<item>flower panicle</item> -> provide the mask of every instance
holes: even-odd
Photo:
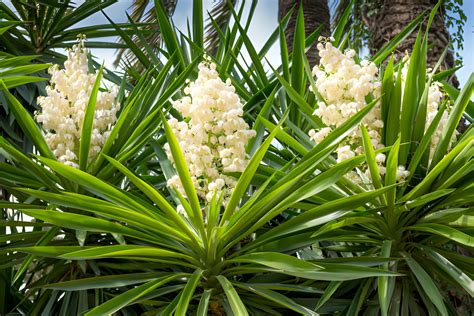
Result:
[[[60,162],[78,168],[78,153],[83,121],[85,113],[97,74],[89,73],[88,60],[88,51],[85,47],[85,36],[78,36],[78,43],[68,51],[63,70],[57,64],[50,67],[49,72],[51,76],[50,85],[46,87],[46,96],[41,96],[36,100],[42,111],[36,114],[36,121],[41,124],[45,132],[45,139],[51,149]],[[93,159],[101,149],[110,134],[111,127],[116,123],[116,115],[120,107],[116,102],[117,88],[114,84],[108,91],[98,91],[96,103],[89,156],[89,161]]]
[[[323,100],[319,102],[314,114],[319,117],[326,126],[319,129],[311,129],[308,134],[315,143],[319,143],[329,135],[333,129],[340,126],[367,105],[367,100],[373,100],[379,98],[381,94],[381,83],[377,75],[379,70],[374,63],[366,60],[357,63],[354,58],[356,53],[351,49],[342,52],[331,44],[332,39],[320,37],[317,47],[320,58],[320,64],[314,67],[312,72],[316,79],[316,87]],[[380,149],[385,147],[382,141],[382,130],[384,126],[381,113],[381,101],[379,101],[369,113],[363,118],[362,123],[366,128],[374,149]],[[363,144],[361,131],[359,127],[352,131],[337,149],[337,163],[363,153]],[[438,112],[444,96],[439,83],[435,82],[429,86],[428,94],[427,115],[425,129],[426,130]],[[448,118],[448,113],[444,112],[440,122],[432,138],[430,149],[430,160],[433,155],[435,149]],[[375,159],[381,175],[385,174],[385,163],[386,155],[378,154]],[[404,166],[399,166],[397,172],[397,181],[402,181],[408,177],[409,173]],[[408,65],[409,55],[404,58],[404,66],[401,72],[402,78],[402,92],[405,84]],[[363,182],[359,174],[353,171],[348,175],[351,180],[359,183]],[[360,169],[365,173],[364,177],[370,180],[370,172],[365,164]]]
[[[198,78],[193,82],[189,82],[184,90],[185,96],[173,103],[173,107],[179,111],[187,119],[181,122],[172,117],[169,122],[182,150],[198,195],[210,202],[215,191],[224,192],[224,203],[226,202],[236,184],[236,179],[228,174],[244,171],[248,163],[245,148],[250,138],[255,137],[255,131],[251,130],[243,118],[243,106],[229,78],[224,82],[219,76],[214,63],[207,59],[198,65]],[[184,190],[177,175],[168,180],[167,185],[178,190],[184,195]],[[172,156],[168,145],[165,146],[168,156],[172,161]]]

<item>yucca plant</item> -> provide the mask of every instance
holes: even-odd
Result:
[[[189,217],[180,216],[174,206],[157,190],[113,158],[105,158],[119,171],[127,176],[128,187],[134,187],[134,194],[109,184],[84,172],[46,158],[38,159],[59,176],[71,179],[81,187],[97,197],[92,197],[62,190],[56,193],[30,189],[16,189],[21,192],[47,202],[54,207],[40,208],[30,205],[24,210],[21,205],[16,205],[23,213],[61,228],[63,232],[73,230],[122,235],[125,243],[111,245],[112,238],[102,237],[102,242],[92,246],[70,246],[62,239],[49,241],[48,246],[18,247],[13,242],[10,251],[26,253],[36,256],[57,258],[54,272],[70,268],[69,260],[83,262],[83,278],[69,280],[66,274],[60,282],[50,283],[47,276],[36,286],[53,290],[52,313],[69,304],[68,297],[73,290],[83,293],[84,299],[96,292],[95,304],[106,302],[85,313],[91,315],[110,314],[139,301],[141,306],[129,310],[183,314],[193,311],[205,316],[209,309],[230,314],[277,313],[285,308],[305,314],[316,314],[294,301],[293,297],[321,293],[321,285],[316,281],[338,281],[375,276],[392,276],[389,272],[363,266],[387,261],[379,258],[367,258],[364,265],[338,264],[321,260],[305,261],[283,253],[294,253],[300,246],[274,240],[276,248],[269,251],[258,250],[242,253],[238,246],[256,232],[259,237],[262,229],[272,231],[265,225],[283,210],[293,207],[308,196],[315,196],[340,180],[343,174],[364,158],[362,157],[337,165],[315,177],[310,176],[321,160],[331,153],[332,145],[363,117],[361,113],[293,167],[284,175],[276,173],[274,184],[269,178],[237,211],[237,203],[243,196],[261,159],[268,148],[277,129],[269,136],[255,154],[241,177],[225,208],[221,206],[218,195],[203,208],[196,194],[179,148],[169,127],[165,124],[166,135],[189,201],[181,200]],[[301,220],[295,216],[295,224],[288,229],[297,231],[307,226],[310,218],[318,225],[324,224],[338,214],[343,207],[363,206],[388,189],[382,189],[341,199],[308,209]],[[57,296],[65,290],[68,296]],[[145,283],[137,287],[128,287],[138,283]],[[115,271],[109,275],[109,268]]]
[[[269,221],[286,209],[293,208],[305,199],[316,196],[341,180],[344,174],[365,158],[359,157],[333,167],[315,177],[313,174],[320,162],[330,155],[337,142],[353,129],[371,108],[372,104],[340,128],[289,169],[287,174],[277,170],[251,197],[245,197],[245,203],[239,204],[279,128],[274,128],[253,156],[248,166],[240,177],[227,205],[221,208],[221,198],[215,195],[210,204],[202,204],[198,199],[178,144],[165,120],[161,119],[177,170],[186,192],[187,199],[179,198],[188,216],[181,216],[172,204],[155,188],[141,179],[117,160],[108,157],[103,148],[101,158],[108,163],[95,178],[92,169],[99,159],[78,168],[67,166],[54,159],[29,115],[18,115],[18,119],[25,123],[41,154],[32,159],[23,155],[3,138],[2,145],[3,154],[18,168],[16,180],[6,177],[3,181],[11,181],[9,188],[22,203],[3,203],[4,207],[12,208],[37,219],[53,225],[53,229],[28,232],[21,232],[5,235],[9,242],[3,250],[13,265],[16,259],[23,262],[13,277],[14,282],[19,280],[35,257],[50,258],[35,261],[38,266],[29,272],[33,281],[27,286],[47,289],[38,293],[30,312],[38,311],[56,313],[75,311],[80,313],[95,305],[88,313],[101,315],[115,312],[134,302],[141,302],[139,311],[185,314],[188,309],[205,315],[208,308],[237,314],[270,312],[278,313],[278,309],[289,309],[305,314],[316,314],[291,299],[299,293],[321,293],[321,288],[316,281],[343,280],[373,276],[387,276],[393,273],[367,267],[347,264],[343,265],[323,261],[309,262],[275,251],[267,252],[257,251],[241,256],[239,249],[252,234],[261,235]],[[322,213],[328,215],[342,207],[364,205],[386,190],[383,189],[337,200],[328,205],[306,204],[305,220],[292,228],[307,225],[306,219],[310,213],[320,225],[330,220],[331,216],[321,217]],[[97,177],[107,169],[113,178],[122,178],[120,173],[126,176],[127,181],[119,180],[114,185]],[[159,117],[149,115],[136,129],[140,130],[151,118],[160,122]],[[5,93],[13,108],[21,109],[12,95]],[[29,172],[38,179],[28,181],[20,175]],[[31,239],[41,237],[34,247],[25,247]],[[30,224],[19,221],[5,224],[20,227]],[[299,249],[297,244],[284,251],[292,254]],[[25,203],[27,197],[36,199],[39,204]],[[95,84],[91,100],[95,99],[99,85]],[[124,269],[136,270],[134,274],[122,273]],[[83,131],[91,132],[84,119]],[[365,265],[372,265],[374,260],[367,258]],[[120,131],[121,126],[118,122],[114,127]],[[162,113],[159,106],[153,113]],[[128,286],[145,282],[139,287]],[[133,166],[133,160],[128,159],[128,164]]]
[[[115,124],[108,142],[102,148],[102,152],[112,155],[119,161],[127,161],[135,168],[146,168],[146,160],[153,152],[152,147],[143,150],[145,145],[160,127],[149,123],[158,119],[166,100],[177,92],[194,66],[192,63],[179,77],[175,72],[167,72],[173,68],[171,62],[165,64],[162,73],[153,68],[148,72],[129,94],[129,98],[124,99],[125,81],[119,90],[117,100],[122,106],[120,117]],[[2,187],[15,197],[16,201],[40,205],[42,203],[28,200],[28,196],[13,188],[24,187],[56,191],[55,187],[67,188],[73,192],[80,192],[77,185],[64,178],[53,176],[46,171],[39,169],[31,159],[33,153],[25,153],[10,141],[1,137],[2,157],[7,161],[0,164]],[[38,264],[32,274],[25,275],[33,257],[15,258],[8,256],[2,256],[2,266],[4,274],[5,288],[10,290],[3,292],[5,300],[5,312],[16,309],[28,313],[35,310],[43,310],[48,301],[50,293],[44,293],[33,288],[28,295],[38,298],[32,305],[27,296],[22,296],[20,288],[43,277],[50,278],[44,269],[55,264],[50,262],[46,265]],[[33,232],[25,233],[29,225],[21,213],[7,210],[12,203],[2,200],[3,214],[3,242],[14,243],[14,241],[27,244],[45,244],[57,235],[59,231],[42,231],[42,225],[37,224],[33,225]],[[0,82],[3,88],[2,95],[23,131],[34,145],[36,152],[43,157],[55,158],[44,138],[43,134],[32,117],[14,96],[6,89],[4,83]],[[111,183],[120,183],[124,177],[115,174],[109,162],[102,157],[97,157],[83,167],[91,174],[107,179]],[[104,238],[100,235],[79,231],[70,231],[64,235],[63,242],[75,244],[102,242],[111,236]],[[100,70],[90,100],[95,100],[100,86],[101,72]],[[86,120],[83,130],[91,136],[93,122]],[[68,271],[58,270],[57,280],[61,280]],[[76,295],[74,295],[71,305],[82,306]],[[82,148],[86,147],[87,136],[81,138]],[[17,223],[12,226],[7,229],[8,223]],[[90,116],[94,114],[93,109],[88,111]],[[21,267],[11,268],[22,262]],[[95,101],[90,101],[90,109]],[[35,274],[34,280],[29,278]],[[82,158],[87,160],[87,154]],[[13,239],[6,237],[11,235]],[[73,268],[77,265],[72,263]]]
[[[184,314],[188,308],[205,315],[207,307],[237,314],[250,312],[257,313],[290,309],[306,314],[315,313],[291,299],[301,293],[321,293],[318,281],[341,280],[393,274],[373,268],[322,262],[308,262],[276,251],[268,252],[256,251],[244,256],[239,255],[239,249],[254,233],[258,236],[268,229],[268,222],[283,211],[294,207],[305,208],[322,224],[333,217],[320,218],[322,213],[330,214],[340,207],[363,205],[385,190],[369,192],[318,207],[318,203],[297,204],[306,199],[312,198],[339,182],[346,172],[362,161],[363,156],[335,166],[315,177],[313,173],[321,162],[330,155],[335,145],[360,121],[373,105],[367,107],[294,165],[288,165],[289,174],[276,170],[273,175],[250,196],[244,196],[255,173],[279,129],[275,127],[258,149],[242,175],[225,208],[221,207],[220,197],[215,196],[210,204],[203,204],[198,200],[180,149],[167,123],[161,118],[175,163],[188,200],[179,199],[188,216],[181,216],[160,191],[141,179],[118,161],[126,161],[133,169],[142,169],[135,161],[147,159],[149,150],[143,147],[160,125],[149,126],[151,121],[160,122],[163,104],[154,88],[162,85],[171,64],[157,74],[155,83],[145,89],[139,85],[132,94],[112,132],[120,135],[116,138],[111,136],[98,157],[90,162],[79,153],[79,168],[70,167],[56,161],[36,124],[7,90],[5,96],[41,155],[31,158],[24,155],[5,139],[0,140],[3,154],[17,169],[5,165],[16,177],[6,176],[1,180],[21,203],[2,203],[6,207],[38,219],[40,223],[10,220],[4,223],[11,227],[54,225],[52,229],[29,232],[15,231],[4,238],[10,242],[3,247],[7,266],[22,265],[12,270],[14,284],[27,275],[26,283],[33,300],[33,305],[16,307],[19,311],[55,313],[74,312],[81,313],[94,306],[90,314],[109,314],[136,302],[142,302],[136,310],[158,312],[148,306],[163,307],[160,312]],[[80,147],[90,145],[91,121],[84,119]],[[100,81],[100,70],[85,115],[86,119],[92,115]],[[173,87],[180,86],[189,73],[184,72],[163,95],[174,94]],[[160,158],[160,144],[163,137],[158,135],[153,143],[164,170],[167,158]],[[146,109],[144,100],[158,99],[156,108]],[[127,126],[122,123],[127,120],[133,122],[138,115],[144,120]],[[285,251],[292,254],[300,248],[296,245]],[[119,133],[133,132],[127,141]],[[136,270],[133,274],[124,273],[123,269]],[[136,289],[129,286],[147,281]],[[365,265],[372,265],[374,261],[368,257]],[[106,153],[114,153],[117,159],[109,158]],[[167,289],[154,290],[166,283]],[[77,251],[84,255],[68,256]],[[28,179],[27,173],[33,174],[35,179]],[[26,248],[36,239],[35,246]],[[260,299],[252,298],[254,292]],[[120,284],[126,288],[116,289]]]
[[[83,21],[92,16],[100,14],[102,10],[114,4],[116,0],[95,0],[77,4],[70,1],[19,1],[10,1],[11,7],[5,2],[0,2],[0,55],[13,57],[16,64],[23,62],[23,66],[15,70],[11,69],[15,64],[8,64],[5,74],[5,85],[16,88],[12,90],[13,95],[20,100],[24,108],[32,114],[39,109],[36,100],[38,96],[45,94],[45,80],[49,77],[45,70],[47,63],[62,65],[66,58],[60,49],[70,47],[74,43],[79,35],[89,37],[88,47],[113,49],[125,46],[103,38],[118,36],[117,32],[112,24],[92,25],[84,27],[79,26]],[[16,121],[5,100],[0,100],[2,107],[2,116],[9,118],[2,122],[3,135],[15,140],[16,144],[26,152],[31,151],[33,145],[26,135],[23,135]],[[113,72],[105,70],[105,77],[120,85],[121,78]],[[125,33],[129,33],[131,26],[125,23],[120,25]],[[91,58],[91,66],[95,64],[95,68],[101,67]],[[133,27],[139,28],[147,24],[139,23]],[[31,74],[37,76],[32,79]],[[146,34],[146,30],[141,31]]]
[[[370,210],[349,212],[343,217],[336,219],[309,233],[291,231],[285,234],[289,240],[305,242],[312,248],[308,256],[320,256],[322,252],[337,262],[355,263],[365,256],[394,259],[390,262],[380,266],[403,275],[398,277],[367,278],[361,281],[331,282],[320,300],[311,306],[317,310],[331,303],[331,297],[340,305],[340,311],[349,315],[413,315],[457,315],[470,309],[474,287],[472,262],[473,234],[472,216],[473,136],[472,126],[462,135],[455,136],[457,126],[462,116],[469,117],[464,111],[470,111],[474,80],[472,75],[461,92],[450,94],[454,97],[445,102],[427,123],[429,89],[435,79],[440,81],[452,71],[435,73],[441,62],[429,74],[426,70],[427,35],[420,32],[412,54],[406,65],[406,78],[402,74],[405,61],[396,64],[392,58],[384,69],[382,88],[382,115],[384,122],[384,143],[391,146],[385,166],[385,175],[381,176],[375,150],[365,127],[361,126],[364,151],[369,172],[364,185],[367,189],[383,189],[396,184],[399,165],[406,166],[409,173],[407,178],[374,200],[374,207]],[[291,226],[295,219],[290,219],[256,242],[248,245],[241,250],[270,249],[273,238],[282,238],[277,232]],[[293,126],[294,139],[285,134],[287,144],[294,147],[306,137]],[[449,111],[440,134],[434,135],[448,107]],[[444,83],[445,90],[449,91],[450,87]]]
[[[327,291],[328,296],[340,294],[351,299],[346,309],[349,314],[378,313],[385,315],[403,314],[432,315],[456,315],[460,312],[456,308],[462,298],[467,309],[474,294],[472,259],[473,239],[472,206],[474,199],[472,194],[473,154],[474,135],[471,127],[449,148],[458,123],[472,95],[474,80],[472,75],[452,106],[438,143],[432,144],[435,148],[434,153],[429,161],[429,149],[431,140],[446,108],[442,107],[431,123],[424,128],[426,114],[428,82],[422,69],[426,52],[426,39],[420,44],[421,35],[411,58],[407,80],[401,98],[400,73],[393,82],[392,61],[387,67],[384,77],[386,85],[384,92],[391,97],[387,98],[386,137],[392,137],[393,145],[388,155],[386,174],[381,179],[375,160],[375,154],[366,133],[364,141],[366,160],[371,166],[371,178],[374,188],[392,185],[396,180],[397,168],[399,164],[407,165],[410,174],[404,183],[388,191],[377,199],[378,206],[370,212],[354,213],[343,219],[334,221],[315,231],[313,236],[320,241],[345,241],[344,247],[335,251],[342,257],[351,254],[398,258],[393,262],[382,266],[405,275],[402,277],[385,277],[365,280],[361,283],[333,283]],[[401,119],[392,113],[401,111]],[[354,285],[355,294],[347,290]]]
[[[212,293],[212,306],[217,309],[242,310],[244,305],[227,282],[241,281],[237,291],[247,298],[254,289],[246,282],[262,272],[269,272],[268,278],[256,291],[264,298],[244,304],[251,310],[278,310],[279,306],[275,301],[283,301],[283,307],[306,313],[312,313],[292,300],[292,292],[322,292],[312,280],[352,279],[369,275],[386,275],[378,270],[348,265],[306,263],[296,258],[274,252],[264,254],[257,252],[247,259],[239,257],[237,251],[240,244],[256,231],[267,230],[269,221],[283,211],[336,183],[346,171],[353,168],[355,161],[337,166],[323,174],[316,180],[312,174],[318,164],[330,154],[334,145],[364,117],[361,113],[298,163],[291,167],[292,173],[286,177],[279,171],[263,186],[235,213],[236,208],[252,179],[253,174],[264,156],[272,156],[267,151],[272,144],[272,139],[279,130],[275,129],[258,150],[264,126],[256,124],[260,134],[259,141],[254,143],[254,159],[240,178],[242,183],[236,188],[227,208],[221,209],[217,196],[210,205],[204,206],[206,215],[204,223],[200,205],[191,186],[187,186],[190,203],[188,219],[182,218],[160,193],[140,180],[118,162],[126,162],[129,167],[143,172],[151,181],[157,178],[148,176],[144,164],[156,149],[159,158],[163,136],[157,137],[153,147],[144,147],[159,128],[159,114],[168,99],[190,74],[196,64],[189,65],[176,80],[168,74],[175,60],[171,59],[159,70],[151,68],[124,102],[125,107],[112,132],[119,134],[102,149],[101,156],[77,170],[55,162],[36,125],[11,94],[5,92],[9,105],[17,110],[17,117],[41,154],[32,160],[6,141],[2,139],[2,152],[14,166],[15,178],[5,176],[2,181],[21,203],[4,203],[4,207],[23,210],[20,214],[27,214],[54,225],[54,229],[42,230],[44,224],[33,223],[38,229],[32,232],[18,231],[5,237],[9,242],[4,248],[6,266],[22,265],[12,270],[13,283],[19,284],[26,274],[26,284],[33,303],[15,307],[22,312],[56,312],[75,311],[80,313],[117,295],[117,279],[123,279],[124,262],[97,262],[97,255],[72,262],[58,252],[50,260],[44,250],[64,249],[73,251],[88,246],[98,250],[109,244],[137,251],[128,267],[136,266],[138,273],[157,272],[151,280],[172,270],[182,273],[171,284],[177,289],[184,289],[183,300],[190,300],[195,289],[204,290],[203,310]],[[91,282],[83,279],[92,275],[104,276],[104,290],[88,290],[97,286],[76,286]],[[119,309],[125,306],[121,296],[96,310],[100,313]],[[157,300],[173,310],[180,299],[173,301],[175,293],[169,294],[165,291]],[[122,223],[114,225],[129,232],[104,229],[104,216]],[[43,291],[39,289],[50,284],[60,283],[65,280],[72,282],[73,287],[54,288]],[[372,192],[359,196],[355,201],[362,204],[381,192]],[[19,228],[31,224],[25,221],[11,221],[18,216],[13,216],[4,224],[12,224]],[[139,291],[128,286],[119,290],[127,296]],[[153,262],[144,271],[142,263],[136,264],[138,257]],[[239,269],[241,263],[253,264],[257,267],[247,266],[251,276]],[[348,205],[348,201],[341,200],[324,212],[328,212],[340,205]],[[141,273],[132,283],[150,280]],[[280,272],[287,276],[274,283],[275,274]],[[174,146],[175,163],[179,163],[179,150]],[[162,84],[172,82],[170,88],[161,93]],[[118,167],[131,182],[123,182],[123,175],[114,170]],[[319,203],[310,203],[297,207],[315,208]],[[155,264],[156,259],[165,263],[161,271]],[[156,105],[150,109],[145,104],[155,99]],[[22,246],[29,246],[33,242],[36,246],[17,252]],[[188,168],[180,163],[177,167],[179,173]],[[264,107],[266,112],[274,100],[270,99]],[[149,220],[158,226],[149,231]],[[51,212],[52,218],[41,218],[47,212]],[[155,254],[150,257],[141,250],[148,250]],[[97,84],[92,93],[93,99],[99,89]],[[181,174],[183,183],[189,183],[189,179]],[[296,246],[286,252],[293,253],[300,248]],[[288,292],[286,298],[274,291]],[[172,135],[168,132],[169,143],[174,144]],[[179,309],[181,314],[186,305],[181,302]],[[28,179],[27,173],[35,174],[35,179]],[[305,286],[298,278],[310,280]],[[89,297],[94,291],[98,293],[93,300]],[[115,159],[105,159],[106,155],[114,155]],[[105,207],[110,209],[108,213],[100,213]],[[154,83],[149,86],[149,80],[156,76]],[[315,209],[314,216],[319,216],[320,209]],[[144,303],[137,310],[148,309]],[[200,297],[192,302],[199,306]],[[367,265],[373,265],[372,259],[367,259]],[[298,265],[293,273],[291,263]],[[168,258],[167,254],[184,260]],[[84,125],[83,130],[90,131],[90,127]],[[95,207],[94,213],[85,213]],[[328,270],[322,274],[317,269]],[[31,205],[30,198],[37,198]],[[136,122],[127,126],[124,122]],[[264,168],[265,172],[277,172]],[[266,187],[275,189],[265,191]]]

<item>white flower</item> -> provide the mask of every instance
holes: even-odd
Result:
[[[309,136],[315,143],[319,143],[335,128],[340,126],[367,105],[366,99],[379,97],[381,84],[377,77],[378,70],[374,63],[364,60],[359,64],[355,62],[355,50],[348,50],[343,53],[333,46],[329,40],[322,38],[317,46],[321,58],[320,65],[313,67],[313,74],[316,78],[316,86],[320,95],[324,98],[324,102],[318,102],[318,107],[313,114],[319,116],[326,126],[318,130],[309,130]],[[362,121],[368,131],[373,146],[377,149],[384,147],[381,141],[381,133],[383,126],[381,115],[380,103],[379,101]],[[346,140],[342,142],[337,150],[337,162],[342,161],[363,153],[362,134],[359,127],[348,135]],[[350,178],[360,178],[355,172]]]
[[[331,128],[327,127],[321,129],[317,132],[313,129],[309,131],[309,135],[313,140],[316,144],[320,143],[323,139],[327,137],[327,136],[332,130]]]
[[[375,159],[378,165],[379,164],[383,164],[385,162],[386,156],[383,154],[380,153],[376,155]]]
[[[87,50],[84,46],[85,37],[81,36],[78,42],[68,53],[68,58],[64,64],[65,68],[61,70],[57,64],[49,69],[51,76],[50,86],[46,87],[47,96],[40,96],[37,101],[42,111],[36,115],[36,120],[41,123],[46,132],[45,139],[51,149],[60,162],[78,168],[78,152],[83,120],[93,85],[97,75],[89,73],[88,66]],[[116,114],[119,109],[119,105],[115,103],[117,89],[114,85],[109,91],[100,91],[97,97],[89,156],[89,161],[93,159],[101,149],[108,137],[111,127],[116,122]]]
[[[435,82],[430,85],[428,92],[427,113],[425,128],[425,132],[429,126],[432,122],[437,114],[441,103],[443,98],[443,94],[441,91],[441,83]],[[442,132],[448,120],[448,112],[444,111],[442,115],[439,123],[435,131],[432,136],[430,144],[430,151],[429,160],[431,161],[433,155],[442,135]],[[458,132],[455,130],[453,137],[449,145],[451,145],[456,139]]]
[[[179,214],[186,215],[186,212],[183,206],[184,205],[179,204],[177,207],[177,211]]]
[[[332,130],[340,126],[366,106],[366,100],[379,98],[381,94],[381,83],[377,76],[378,70],[375,64],[367,60],[362,60],[359,64],[355,62],[355,50],[348,50],[343,53],[331,44],[331,39],[320,38],[317,47],[321,58],[320,65],[313,67],[313,74],[316,78],[316,88],[325,101],[318,102],[318,107],[313,114],[319,116],[326,126],[318,130],[311,129],[308,134],[316,144],[321,142]],[[380,100],[367,115],[362,119],[362,123],[366,128],[372,145],[376,150],[384,147],[381,135],[384,125],[381,116]],[[337,148],[337,163],[364,153],[361,128],[355,128]],[[370,179],[370,171],[365,163],[360,166],[359,172],[352,171],[347,174],[348,178],[357,183],[363,183],[366,179]],[[386,171],[384,166],[386,158],[385,154],[377,154],[375,158],[380,174],[384,175]],[[430,88],[430,95],[429,104],[438,108],[440,94]],[[410,175],[401,165],[398,170],[397,180],[401,181]]]
[[[410,172],[406,170],[404,166],[398,166],[397,173],[397,181],[404,181],[410,174]]]
[[[310,136],[316,141],[327,136],[328,132],[327,128],[333,128],[341,125],[360,110],[367,105],[366,100],[367,96],[377,97],[380,93],[381,82],[376,77],[378,70],[374,63],[365,60],[359,65],[354,61],[355,51],[349,50],[344,53],[340,51],[332,45],[330,41],[324,40],[317,45],[321,59],[320,65],[313,67],[313,73],[316,77],[316,86],[320,95],[324,98],[325,102],[319,102],[314,114],[320,117],[327,127],[319,131],[314,131]],[[383,122],[380,118],[380,103],[378,103],[368,115],[363,119],[363,123],[371,133],[372,140],[376,147],[381,143],[381,138],[380,133],[383,126]],[[356,138],[348,141],[350,142],[360,142],[360,131],[356,130],[348,138]]]
[[[210,202],[215,192],[224,192],[224,203],[226,202],[236,184],[234,178],[223,173],[232,172],[243,172],[248,162],[246,155],[245,148],[250,138],[255,137],[255,131],[251,130],[243,118],[243,106],[229,79],[225,82],[221,80],[214,64],[208,61],[198,65],[199,70],[198,77],[195,82],[190,82],[184,90],[187,95],[179,100],[173,102],[173,106],[188,120],[179,122],[173,118],[168,121],[179,143],[182,150],[196,189],[200,197]],[[168,180],[167,184],[185,194],[181,183],[177,176]],[[168,156],[172,161],[172,156],[168,146],[164,146]]]
[[[337,162],[339,163],[343,161],[354,157],[355,155],[355,153],[349,148],[351,147],[347,145],[345,146],[339,147],[337,150]]]

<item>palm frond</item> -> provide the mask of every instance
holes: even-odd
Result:
[[[331,11],[335,12],[331,22],[333,28],[340,24],[341,20],[344,18],[344,14],[347,8],[352,4],[352,8],[345,24],[344,34],[351,33],[351,40],[353,48],[358,50],[367,44],[370,35],[368,29],[374,22],[373,15],[375,10],[382,5],[379,0],[374,1],[360,0],[362,1],[342,0],[337,0],[332,3]]]
[[[141,22],[149,24],[143,28],[144,31],[148,31],[144,37],[148,45],[152,47],[157,52],[161,43],[161,34],[160,32],[153,1],[149,0],[136,0],[130,5],[129,10],[131,10],[129,18],[135,23]],[[127,59],[133,66],[140,68],[140,65],[136,56],[130,49],[123,48],[123,49],[118,50],[117,56],[114,62],[115,65],[119,65],[125,54]],[[169,16],[172,16],[177,4],[177,0],[162,0],[162,3]],[[132,39],[145,51],[140,43],[138,36],[133,36]],[[119,43],[124,43],[123,39],[121,38]]]
[[[220,30],[225,33],[225,31],[229,26],[232,13],[231,9],[238,5],[238,0],[219,0],[214,3],[212,8],[206,21],[205,32],[205,46],[207,51],[210,55],[214,55],[217,51],[218,44],[220,40],[219,36],[219,32],[213,24],[212,19],[218,25]]]

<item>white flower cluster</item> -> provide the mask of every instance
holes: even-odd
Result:
[[[381,90],[381,82],[376,77],[378,70],[375,64],[364,60],[359,65],[354,61],[355,51],[349,50],[343,53],[333,46],[329,39],[319,38],[320,42],[317,47],[321,58],[319,66],[314,67],[313,73],[316,77],[316,85],[319,93],[326,102],[318,102],[318,109],[313,113],[320,117],[323,123],[327,126],[318,130],[309,130],[309,136],[318,144],[335,128],[339,126],[365,106],[367,97],[376,98],[380,96]],[[383,125],[381,114],[380,103],[378,103],[362,121],[367,129],[373,145],[376,150],[385,147],[381,142],[381,132]],[[360,129],[356,128],[345,141],[340,144],[337,150],[337,162],[351,158],[362,153],[363,149]],[[434,82],[429,86],[426,123],[425,130],[429,127],[439,110],[443,95],[438,82]],[[443,128],[447,124],[448,114],[445,110],[431,140],[430,153],[430,160],[440,139]],[[351,171],[347,176],[352,180],[361,183],[363,178],[371,178],[366,166],[362,166],[361,170],[365,173],[361,175]],[[409,63],[409,55],[404,58],[404,66],[401,73],[402,77],[402,94],[404,89]],[[385,174],[385,162],[386,156],[378,153],[376,160],[381,175]],[[402,181],[408,177],[409,173],[404,166],[399,166],[397,172],[397,181]],[[455,133],[452,142],[456,139]]]
[[[320,38],[317,47],[321,58],[320,65],[313,67],[313,74],[316,78],[316,86],[320,95],[325,99],[318,103],[318,108],[314,111],[314,115],[318,116],[327,127],[316,130],[309,130],[309,137],[317,143],[321,142],[333,129],[340,126],[367,105],[366,98],[378,98],[381,93],[381,83],[377,78],[378,69],[374,63],[364,60],[359,64],[354,60],[355,50],[348,50],[344,53],[331,44],[331,39]],[[376,150],[384,147],[381,141],[382,126],[380,102],[378,102],[370,112],[363,118],[362,123],[366,127],[372,143]],[[337,150],[337,162],[342,161],[363,153],[363,142],[360,128],[356,128],[348,136],[345,141],[340,144]],[[380,173],[384,175],[385,171],[384,165],[385,155],[379,153],[376,160],[379,165]],[[360,182],[360,178],[355,172],[348,176]],[[369,170],[365,170],[368,175]]]
[[[36,119],[46,131],[45,137],[49,146],[59,161],[67,165],[78,167],[78,153],[84,115],[97,74],[91,74],[88,70],[88,63],[87,50],[84,46],[85,37],[80,37],[78,43],[69,51],[67,60],[64,64],[65,68],[61,70],[57,64],[48,69],[52,77],[50,86],[46,87],[47,96],[40,96],[37,101],[42,111],[36,115]],[[111,127],[116,121],[116,114],[119,109],[119,105],[115,101],[117,89],[114,85],[109,91],[99,91],[96,103],[89,156],[89,160],[93,159],[102,147],[109,135]]]
[[[250,130],[243,118],[243,106],[229,79],[225,82],[220,79],[216,69],[216,65],[207,60],[199,64],[198,79],[187,86],[184,91],[186,95],[173,103],[173,107],[182,113],[186,120],[182,122],[172,118],[168,121],[182,150],[196,189],[200,197],[210,201],[215,191],[224,193],[224,203],[231,193],[236,184],[236,179],[223,173],[243,172],[248,162],[246,155],[245,148],[250,138],[255,137],[255,130]],[[168,180],[168,185],[178,190],[185,195],[178,175]],[[173,159],[167,143],[165,148],[170,160]]]
[[[378,70],[375,64],[365,60],[359,65],[354,61],[355,51],[350,49],[343,53],[333,46],[330,41],[320,38],[320,42],[317,46],[321,58],[320,65],[313,68],[313,73],[316,77],[316,84],[318,91],[325,101],[318,102],[318,107],[313,114],[321,118],[326,127],[319,130],[310,130],[309,135],[317,144],[321,141],[335,128],[342,124],[367,105],[366,99],[369,95],[374,98],[379,97],[381,92],[381,83],[376,77]],[[381,115],[380,103],[378,103],[361,122],[366,126],[373,145],[377,149],[384,147],[381,141],[381,131],[384,122],[380,119]],[[347,142],[342,144],[338,151],[338,162],[362,153],[361,131],[358,127],[347,137]]]
[[[440,83],[435,82],[430,85],[428,92],[427,113],[425,128],[425,131],[432,122],[438,112],[443,97],[443,93],[440,89]],[[441,119],[432,137],[430,145],[430,153],[429,158],[430,162],[434,154],[436,147],[440,140],[444,127],[447,123],[448,117],[448,112],[444,111],[442,115]],[[457,130],[453,136],[453,140],[455,140],[457,134]]]

